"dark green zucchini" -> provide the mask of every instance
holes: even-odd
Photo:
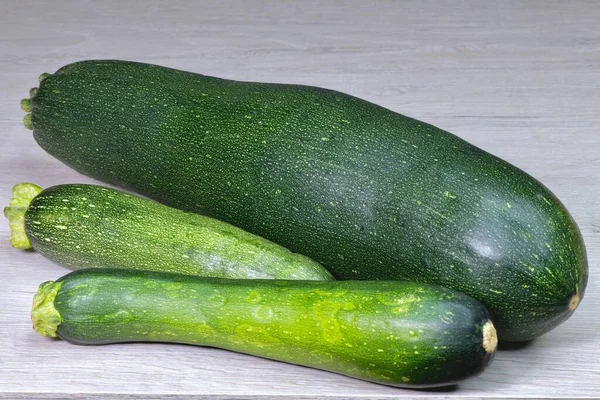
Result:
[[[73,184],[59,185],[44,190],[30,183],[21,183],[14,187],[10,206],[5,209],[5,215],[10,219],[12,233],[11,242],[15,248],[32,248],[59,264],[74,269],[108,267],[122,269],[154,270],[190,275],[254,279],[332,280],[331,274],[323,267],[308,258],[221,221],[196,214],[188,213],[120,191],[94,185]]]
[[[387,281],[341,281],[233,280],[125,270],[82,270],[66,275],[57,281],[43,283],[35,296],[32,314],[35,330],[44,336],[57,337],[78,344],[100,344],[148,341],[184,343],[221,348],[331,371],[382,384],[406,387],[430,387],[450,384],[481,373],[492,359],[497,343],[495,329],[484,306],[468,296],[437,286],[415,283]]]
[[[526,173],[447,132],[354,97],[334,91],[306,86],[236,82],[140,63],[98,60],[74,63],[41,77],[41,84],[23,104],[24,110],[32,110],[25,123],[33,128],[35,140],[49,153],[82,173],[133,190],[177,208],[199,212],[233,224],[316,260],[341,279],[398,279],[435,283],[469,294],[484,303],[492,313],[502,340],[527,340],[547,332],[569,317],[583,296],[587,280],[587,260],[581,234],[567,210],[547,188]]]

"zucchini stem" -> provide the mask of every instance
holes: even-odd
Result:
[[[31,100],[28,98],[24,99],[22,99],[20,103],[21,109],[26,112],[31,112]]]
[[[570,299],[568,306],[569,311],[574,311],[578,306],[580,301],[580,297],[579,290],[577,290],[577,291]]]
[[[490,354],[494,352],[496,349],[498,341],[497,334],[496,330],[492,322],[493,321],[487,321],[483,326],[483,346],[485,351]]]
[[[9,221],[11,232],[10,242],[13,247],[21,249],[30,249],[31,245],[25,230],[25,214],[33,199],[42,192],[42,188],[32,183],[19,183],[13,187],[12,196],[8,206],[4,208],[4,215]]]
[[[39,83],[41,83],[47,78],[52,75],[48,73],[42,73],[38,78]]]
[[[26,114],[23,120],[24,125],[27,129],[32,130],[33,128],[32,122],[32,118],[31,113],[27,113],[29,114]]]
[[[33,304],[31,313],[31,317],[33,324],[33,329],[42,336],[53,337],[57,337],[57,329],[62,321],[62,317],[61,316],[54,306],[54,300],[63,282],[46,281],[40,285],[37,292],[34,296]]]

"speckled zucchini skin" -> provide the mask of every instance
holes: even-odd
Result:
[[[188,213],[120,191],[95,185],[67,184],[47,188],[34,198],[25,213],[25,232],[34,249],[59,264],[74,269],[111,267],[120,269],[153,270],[191,275],[231,278],[321,280],[332,280],[331,274],[322,266],[306,257],[292,252],[274,243],[251,234],[227,223],[193,213]]]
[[[517,168],[443,130],[354,97],[334,91],[306,86],[236,82],[145,64],[117,61],[85,61],[65,66],[52,75],[44,75],[29,104],[33,113],[25,121],[32,125],[36,141],[50,154],[86,175],[129,188],[170,205],[221,219],[319,261],[339,279],[402,279],[440,284],[476,297],[491,310],[502,340],[528,340],[547,332],[569,317],[584,293],[587,280],[587,263],[584,245],[577,226],[559,200],[539,182]]]
[[[483,330],[490,317],[485,308],[474,299],[441,287],[423,284],[387,281],[328,281],[232,280],[190,277],[138,271],[82,270],[70,274],[56,281],[60,286],[53,300],[54,308],[61,317],[56,333],[62,339],[79,344],[99,344],[147,341],[184,343],[216,347],[335,372],[374,382],[403,387],[426,387],[450,384],[481,373],[493,358],[496,345],[486,351],[483,345]],[[39,290],[47,293],[53,290],[47,282]],[[36,304],[51,309],[43,300]],[[37,330],[41,323],[34,317]]]

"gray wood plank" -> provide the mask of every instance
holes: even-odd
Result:
[[[8,223],[0,223],[0,269],[4,278],[0,298],[0,398],[204,398],[212,395],[218,398],[378,398],[600,397],[600,286],[599,282],[600,242],[600,38],[600,4],[595,1],[438,1],[408,2],[380,1],[224,1],[120,2],[115,0],[46,2],[25,0],[0,2],[0,131],[3,138],[0,162],[0,202],[7,204],[12,184],[29,180],[44,186],[69,182],[92,182],[45,154],[35,143],[30,132],[23,127],[19,103],[42,71],[52,72],[68,62],[91,58],[116,58],[150,62],[232,79],[309,84],[344,91],[441,127],[509,161],[542,180],[565,203],[578,222],[588,247],[591,280],[583,304],[568,322],[523,349],[501,351],[486,373],[447,391],[412,391],[380,386],[329,373],[214,349],[162,344],[137,344],[83,347],[40,337],[31,330],[29,315],[32,296],[40,282],[61,276],[67,271],[32,252],[21,252],[8,246]]]

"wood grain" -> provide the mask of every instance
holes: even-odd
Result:
[[[117,58],[149,62],[232,79],[309,84],[344,91],[444,128],[524,169],[541,180],[568,206],[583,232],[590,260],[590,281],[585,299],[575,315],[559,328],[523,348],[500,351],[493,365],[481,376],[444,391],[410,391],[371,384],[329,373],[209,348],[156,344],[137,344],[83,347],[43,338],[32,332],[29,314],[32,296],[40,282],[61,276],[67,271],[32,252],[21,252],[8,246],[8,223],[0,223],[0,267],[3,277],[0,298],[0,397],[9,398],[250,398],[382,398],[600,397],[600,283],[600,179],[600,5],[594,1],[341,1],[220,1],[120,2],[72,1],[50,2],[22,0],[0,2],[0,130],[3,138],[0,165],[0,201],[7,205],[13,183],[30,180],[43,186],[71,182],[92,182],[42,152],[23,125],[19,103],[41,72],[52,72],[68,62],[92,58]]]

